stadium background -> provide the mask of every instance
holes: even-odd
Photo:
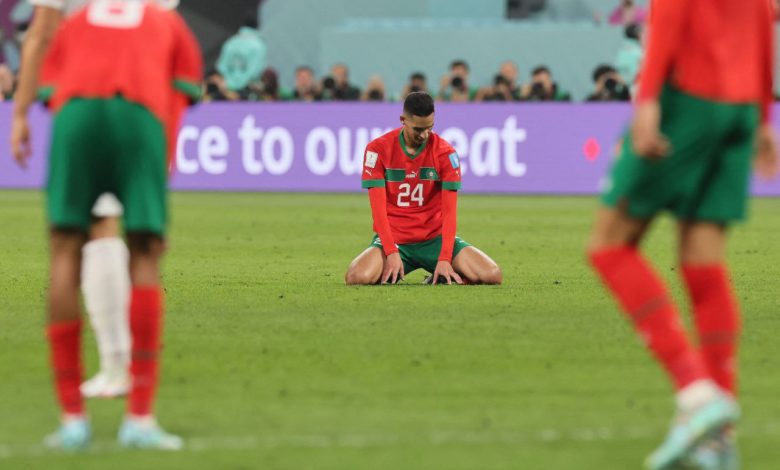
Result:
[[[507,281],[500,287],[431,288],[419,286],[420,272],[396,289],[344,288],[341,277],[348,263],[370,240],[370,210],[353,168],[362,156],[359,141],[396,123],[400,103],[205,103],[189,114],[179,156],[185,170],[173,180],[171,250],[164,267],[167,292],[166,347],[159,409],[162,422],[188,439],[188,450],[177,455],[122,451],[115,444],[116,425],[123,409],[121,401],[89,403],[95,421],[96,447],[83,457],[46,453],[39,441],[56,417],[41,331],[45,307],[46,249],[42,194],[48,119],[42,109],[33,110],[35,155],[28,172],[13,166],[6,145],[0,146],[0,375],[0,468],[56,468],[483,469],[618,470],[634,468],[664,433],[671,408],[667,385],[582,262],[582,250],[600,181],[631,108],[625,104],[497,103],[438,104],[437,129],[448,130],[468,166],[459,207],[459,232],[499,261]],[[295,66],[309,64],[322,76],[335,61],[349,64],[353,81],[362,86],[373,73],[381,73],[389,89],[399,91],[411,71],[424,70],[434,90],[453,58],[468,60],[474,84],[488,85],[501,60],[515,60],[524,81],[533,66],[545,63],[579,102],[588,92],[592,67],[612,60],[622,38],[622,28],[594,23],[593,12],[603,15],[617,3],[610,0],[547,0],[547,8],[522,21],[504,19],[506,2],[487,0],[310,0],[267,0],[259,12],[270,63],[289,87]],[[741,431],[746,469],[769,470],[777,468],[780,416],[778,370],[776,266],[780,265],[778,199],[764,197],[754,203],[751,224],[735,229],[729,256],[746,315],[742,358],[745,416]],[[181,10],[198,34],[209,64],[255,2],[183,0]],[[662,221],[646,247],[668,282],[678,285],[669,221]],[[262,136],[249,151],[239,134],[243,126],[262,129]],[[0,142],[7,142],[10,103],[0,103]],[[777,181],[753,186],[759,194],[780,195]],[[290,134],[293,161],[281,173],[286,136]],[[15,2],[0,1],[0,19],[6,24]],[[91,371],[97,363],[89,336],[84,344]],[[313,191],[353,192],[357,194],[300,194]],[[549,193],[587,197],[538,197]],[[505,142],[518,144],[511,155]],[[475,195],[498,191],[502,196]]]

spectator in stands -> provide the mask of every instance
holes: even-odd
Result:
[[[615,59],[615,66],[618,72],[625,80],[628,85],[632,88],[637,81],[640,67],[644,54],[644,50],[641,44],[642,26],[636,22],[625,27],[624,32],[624,40],[619,50]]]
[[[330,76],[324,78],[322,82],[322,100],[352,101],[356,101],[360,99],[361,95],[360,89],[354,86],[349,83],[349,70],[345,64],[338,63],[332,66]]]
[[[229,89],[228,88],[224,78],[220,73],[215,70],[212,70],[207,73],[204,83],[205,88],[203,94],[203,102],[220,101],[235,101],[241,99],[238,93]]]
[[[643,7],[639,5],[638,6],[634,0],[621,0],[621,3],[611,13],[608,20],[609,24],[614,25],[627,25],[635,23],[643,23],[647,17],[647,10]]]
[[[361,98],[362,101],[371,101],[380,102],[385,100],[386,92],[384,83],[381,77],[377,73],[370,78]]]
[[[569,93],[561,89],[553,80],[550,70],[545,66],[539,66],[532,70],[531,81],[523,85],[521,89],[521,100],[530,101],[570,101],[571,97]]]
[[[266,65],[266,46],[260,35],[257,20],[253,17],[249,17],[235,35],[228,39],[222,47],[217,63],[217,69],[224,78],[227,88],[232,91],[238,92],[246,88],[253,82],[258,80]]]
[[[265,69],[261,75],[260,80],[254,87],[257,90],[254,101],[276,101],[280,100],[281,91],[280,89],[278,75],[275,69],[270,67]]]
[[[520,88],[517,83],[518,77],[518,69],[516,64],[511,61],[504,61],[501,65],[498,73],[494,77],[493,85],[480,89],[475,98],[475,101],[512,101],[520,99]]]
[[[427,85],[427,80],[425,75],[421,72],[415,72],[410,75],[408,83],[405,86],[401,94],[401,100],[404,100],[409,93],[422,91],[427,93],[429,91]]]
[[[440,100],[456,102],[462,102],[471,101],[476,97],[477,90],[469,87],[469,66],[464,60],[454,60],[450,66],[450,72],[442,78],[440,85],[439,93],[437,97]]]
[[[5,64],[0,64],[0,101],[7,101],[12,99],[15,87],[15,79],[14,74],[9,66]]]
[[[308,66],[299,66],[295,72],[295,87],[292,95],[292,99],[298,101],[306,101],[310,102],[320,100],[320,92],[315,77],[313,69]]]
[[[615,68],[607,64],[603,64],[596,67],[593,73],[592,78],[595,85],[593,93],[587,97],[587,102],[608,101],[630,101],[631,97],[629,88],[624,81]]]

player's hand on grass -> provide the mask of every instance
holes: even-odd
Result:
[[[641,104],[637,107],[632,126],[631,133],[634,152],[641,157],[649,159],[659,159],[664,157],[669,154],[671,147],[670,143],[660,130],[661,110],[660,105],[657,100],[652,100]]]
[[[384,267],[381,280],[381,284],[385,284],[389,283],[394,284],[404,279],[405,274],[402,261],[399,253],[397,252],[387,256]]]
[[[453,268],[450,262],[444,261],[438,261],[435,271],[433,275],[432,284],[436,285],[441,278],[443,284],[446,279],[446,284],[451,285],[454,280],[456,284],[463,284],[463,280]]]
[[[771,125],[763,125],[758,131],[755,160],[755,170],[759,176],[766,179],[770,179],[776,176],[780,167],[777,142],[777,137],[775,132]]]
[[[12,120],[11,137],[11,146],[12,156],[20,167],[25,168],[27,167],[27,160],[31,157],[30,135],[28,122],[26,116],[17,116],[15,115]]]

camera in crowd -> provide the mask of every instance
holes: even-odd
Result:
[[[630,101],[631,97],[629,88],[625,83],[615,68],[610,65],[602,64],[595,68],[592,76],[595,86],[593,93],[587,97],[587,101]]]

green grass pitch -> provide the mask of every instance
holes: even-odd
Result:
[[[366,195],[174,193],[170,247],[164,268],[167,304],[162,384],[157,407],[161,424],[188,439],[188,450],[173,454],[119,450],[114,441],[124,401],[89,402],[95,434],[95,446],[87,454],[65,455],[44,451],[39,440],[55,427],[57,418],[43,333],[47,252],[41,194],[7,190],[0,193],[0,466],[6,469],[411,469],[625,470],[639,468],[643,458],[662,438],[672,412],[670,387],[585,264],[582,249],[596,203],[593,198],[491,197],[462,195],[459,207],[459,234],[492,256],[504,269],[504,286],[421,286],[422,272],[413,273],[402,286],[345,288],[342,277],[350,260],[371,242],[370,213]],[[739,429],[745,470],[780,469],[780,317],[778,281],[780,270],[780,200],[754,200],[751,223],[734,229],[729,256],[745,314],[741,361],[744,418]],[[645,246],[681,301],[670,221],[662,220]],[[96,366],[94,342],[89,332],[84,345],[90,375]]]

